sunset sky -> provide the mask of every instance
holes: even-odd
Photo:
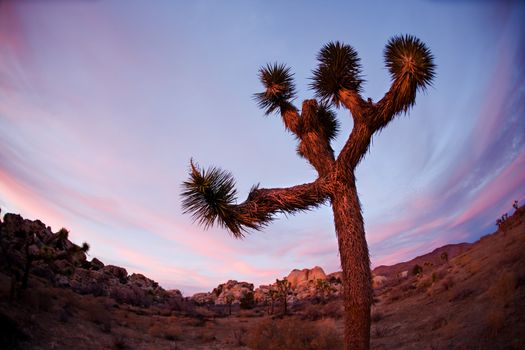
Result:
[[[261,232],[254,232],[242,240],[235,240],[219,227],[205,231],[182,214],[180,194],[192,158],[204,167],[215,165],[234,173],[241,202],[252,185],[283,187],[314,181],[316,172],[295,153],[296,141],[285,131],[278,116],[265,117],[251,97],[263,89],[257,77],[259,67],[269,62],[284,62],[293,69],[299,93],[296,105],[313,96],[309,83],[319,50],[326,42],[338,40],[354,46],[362,60],[365,79],[363,97],[378,101],[389,88],[390,78],[383,61],[383,49],[391,35],[413,34],[429,45],[437,65],[435,84],[416,99],[416,105],[407,116],[400,116],[377,136],[356,174],[373,266],[406,260],[448,243],[471,242],[494,230],[496,219],[511,208],[513,200],[525,200],[525,3],[516,1],[403,1],[392,7],[392,1],[350,2],[292,1],[0,0],[0,209],[47,222],[55,231],[66,226],[76,244],[87,240],[91,244],[90,256],[144,274],[160,282],[163,287],[181,289],[185,295],[208,290],[230,279],[266,284],[288,274],[291,269],[320,266],[328,273],[341,269],[330,206],[277,220]],[[353,124],[347,111],[341,108],[337,113],[343,127],[334,149],[340,150]]]

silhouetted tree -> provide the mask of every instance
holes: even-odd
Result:
[[[316,291],[317,293],[320,297],[322,303],[324,304],[326,301],[326,299],[332,290],[330,284],[327,280],[321,279],[317,279],[315,285]]]
[[[230,317],[232,313],[232,305],[234,300],[235,300],[234,296],[231,292],[226,295],[226,303],[228,306],[228,313]]]
[[[254,305],[255,301],[254,300],[254,293],[250,291],[243,294],[240,299],[240,308],[243,309],[252,309]]]
[[[417,264],[415,265],[414,265],[412,270],[412,274],[416,276],[422,273],[423,272],[423,268],[419,265]]]
[[[442,252],[440,256],[442,260],[444,260],[447,264],[448,262],[448,252],[444,251],[445,252]]]
[[[268,290],[267,297],[268,307],[268,313],[269,315],[274,313],[274,309],[275,301],[277,297],[277,292],[275,289],[271,288]]]
[[[287,306],[288,304],[288,300],[287,300],[289,292],[291,288],[291,285],[285,276],[282,280],[276,279],[276,283],[277,293],[278,297],[281,299],[283,306],[283,314],[287,316],[288,310]]]
[[[417,91],[425,89],[433,80],[435,67],[432,54],[425,44],[413,36],[394,36],[386,46],[384,53],[385,63],[392,77],[391,87],[381,100],[375,103],[371,99],[365,100],[360,94],[363,83],[360,61],[356,51],[350,46],[336,41],[323,46],[318,55],[318,66],[313,72],[311,87],[315,90],[317,99],[304,100],[300,111],[292,102],[296,95],[293,76],[289,68],[282,64],[270,64],[260,69],[260,79],[266,90],[254,96],[267,115],[279,111],[286,129],[295,135],[299,144],[296,152],[316,169],[319,177],[313,182],[286,188],[264,189],[256,186],[252,188],[246,200],[237,204],[234,178],[231,174],[218,168],[201,170],[191,161],[190,179],[183,183],[183,209],[193,215],[194,220],[207,227],[217,224],[228,229],[235,237],[242,238],[248,229],[260,230],[272,221],[276,213],[288,214],[308,210],[327,202],[332,205],[343,274],[345,314],[345,343],[347,349],[369,349],[370,325],[370,309],[372,297],[370,264],[360,204],[357,193],[354,171],[368,150],[374,135],[389,124],[398,115],[407,112],[414,105]],[[341,106],[348,109],[353,119],[353,128],[342,150],[336,158],[330,142],[336,137],[339,127],[332,108]]]

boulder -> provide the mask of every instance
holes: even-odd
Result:
[[[384,285],[388,279],[386,276],[379,275],[377,276],[373,276],[372,281],[372,287],[374,288],[378,288]]]
[[[100,271],[103,273],[116,278],[121,282],[119,283],[127,283],[127,277],[128,275],[126,269],[124,268],[112,265],[105,265]]]
[[[227,283],[221,284],[216,288],[214,290],[213,294],[218,295],[214,302],[217,305],[224,305],[229,303],[230,301],[234,304],[240,303],[241,298],[248,293],[253,292],[254,288],[253,284],[245,282],[239,282],[235,280],[229,280]]]
[[[317,266],[316,266],[308,272],[308,280],[311,281],[317,281],[318,279],[325,280],[327,279],[327,277],[324,271],[321,267]]]
[[[135,285],[144,290],[151,291],[155,290],[159,287],[158,283],[153,280],[150,279],[141,274],[138,274],[134,273],[128,278],[128,282],[133,285]]]
[[[290,282],[292,288],[296,288],[298,286],[310,283],[310,282],[314,282],[318,279],[324,280],[328,279],[322,268],[317,266],[312,269],[307,269],[299,270],[295,269],[291,271],[287,278],[288,282]]]
[[[214,304],[216,297],[217,296],[213,293],[196,293],[189,299],[200,305]]]
[[[99,270],[103,268],[105,266],[103,262],[96,258],[93,258],[90,263],[91,269],[95,270]]]
[[[88,270],[81,268],[77,268],[74,272],[70,279],[70,284],[72,289],[76,292],[82,294],[91,294],[96,296],[107,295],[108,293],[108,283],[110,279],[110,276],[99,271]]]

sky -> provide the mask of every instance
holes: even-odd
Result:
[[[373,139],[372,147],[355,172],[361,201],[372,266],[402,262],[449,243],[472,242],[496,229],[495,220],[510,209],[514,200],[525,201],[525,29],[525,3],[516,1],[404,1],[393,6],[391,1],[276,1],[16,0],[0,0],[0,209],[48,223],[54,231],[68,227],[71,241],[91,243],[90,257],[127,268],[129,273],[143,273],[168,289],[177,287],[186,295],[209,290],[230,278],[265,285],[297,268],[320,266],[328,273],[341,269],[331,209],[327,206],[293,216],[280,216],[262,232],[255,232],[238,241],[221,228],[203,229],[181,212],[181,184],[187,177],[191,157],[202,167],[218,166],[234,174],[241,203],[254,183],[266,188],[285,187],[313,181],[317,173],[295,153],[296,140],[284,130],[279,115],[265,116],[253,100],[253,94],[263,90],[257,75],[260,67],[271,62],[286,63],[293,71],[298,90],[297,105],[314,94],[309,85],[318,52],[325,43],[338,40],[353,46],[361,56],[365,80],[363,96],[378,101],[391,85],[383,59],[384,46],[393,35],[413,34],[432,50],[437,68],[433,86],[416,97],[416,106],[406,115],[401,115]],[[333,147],[340,151],[353,125],[348,111],[340,108],[336,113],[343,127]]]

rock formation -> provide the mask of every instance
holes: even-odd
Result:
[[[85,253],[87,249],[71,242],[67,237],[69,231],[62,229],[55,233],[39,220],[32,221],[15,214],[5,214],[3,221],[0,221],[0,267],[10,275],[14,285],[19,284],[25,269],[30,274],[46,279],[54,285],[63,288],[69,288],[80,294],[89,294],[97,296],[108,296],[114,298],[117,302],[146,307],[155,303],[166,303],[173,305],[183,299],[179,290],[166,291],[156,282],[140,274],[128,274],[125,268],[112,265],[106,265],[96,258],[88,261]]]

